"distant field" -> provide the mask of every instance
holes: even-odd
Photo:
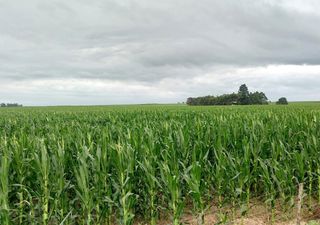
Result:
[[[302,101],[300,102],[290,102],[290,105],[320,105],[320,101]]]
[[[197,106],[175,105],[82,106],[0,108],[0,224],[176,224],[213,224],[219,222],[246,221],[252,214],[267,223],[289,221],[296,218],[298,185],[303,183],[304,195],[302,208],[304,220],[310,220],[317,217],[320,200],[320,102],[295,102],[285,106],[270,105],[262,106]],[[262,211],[257,211],[257,205],[262,206]]]

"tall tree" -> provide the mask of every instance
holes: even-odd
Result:
[[[247,88],[246,84],[242,84],[239,89],[238,93],[239,97],[239,104],[243,105],[247,105],[250,104],[250,94],[248,90],[248,86]]]

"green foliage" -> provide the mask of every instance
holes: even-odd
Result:
[[[247,86],[245,85],[247,84],[242,84],[239,88],[239,89],[238,93],[239,97],[238,103],[241,105],[249,105],[250,103],[250,94]]]
[[[268,103],[268,99],[264,93],[262,92],[253,92],[255,93],[250,93],[249,97],[250,99],[250,104],[255,105],[269,104]]]
[[[318,221],[317,221],[314,220],[309,222],[305,225],[320,225],[320,222]]]
[[[276,103],[276,104],[281,105],[288,105],[288,102],[286,98],[284,97],[283,97],[279,98],[279,99]]]
[[[257,105],[268,104],[268,99],[264,93],[262,92],[258,92],[250,93],[246,85],[244,84],[240,86],[238,93],[226,94],[218,96],[211,96],[197,97],[195,98],[189,97],[186,102],[189,105],[236,105],[234,104],[241,105]]]
[[[239,98],[237,94],[233,93],[234,94],[226,94],[219,96],[208,96],[193,98],[188,98],[187,100],[187,104],[190,105],[230,105],[235,104],[238,102],[238,98]]]
[[[9,225],[9,180],[8,176],[9,172],[9,163],[10,165],[9,158],[9,153],[7,150],[6,145],[6,141],[4,140],[0,140],[2,141],[1,145],[4,149],[2,150],[2,154],[0,154],[1,159],[0,162],[0,172],[1,170],[0,177],[0,220],[1,224],[8,225]]]
[[[17,103],[6,103],[8,104],[4,103],[2,103],[1,102],[0,107],[21,107],[23,106]]]
[[[203,215],[209,210],[212,203],[221,210],[224,206],[239,205],[244,215],[250,210],[249,204],[251,199],[258,196],[274,213],[275,201],[280,199],[282,207],[290,208],[297,193],[297,183],[304,182],[305,192],[308,196],[306,204],[311,204],[311,197],[320,201],[320,104],[307,103],[303,108],[298,104],[291,104],[286,107],[275,106],[189,107],[172,105],[162,106],[67,107],[29,108],[25,107],[18,109],[2,108],[0,114],[0,224],[83,224],[133,224],[141,221],[145,224],[157,224],[160,219],[172,217],[172,224],[180,224],[184,212],[192,208],[199,225],[205,223]]]

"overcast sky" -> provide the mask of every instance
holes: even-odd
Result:
[[[246,83],[250,90],[264,91],[271,101],[285,96],[290,100],[320,100],[320,0],[150,0],[0,0],[0,102],[17,102],[27,105],[55,105],[153,103],[171,103],[185,101],[188,96],[215,95],[236,91],[242,83]]]

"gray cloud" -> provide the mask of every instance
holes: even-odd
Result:
[[[307,86],[318,81],[317,75],[307,79],[308,71],[302,72],[291,79],[276,71],[261,77],[259,68],[271,65],[300,65],[303,69],[305,64],[310,66],[316,74],[320,75],[319,67],[310,65],[320,65],[320,31],[318,27],[320,20],[320,3],[316,0],[205,0],[201,1],[189,0],[165,0],[161,1],[139,0],[106,0],[102,1],[74,0],[65,1],[33,0],[22,2],[14,0],[0,0],[0,83],[7,83],[2,93],[10,101],[10,91],[7,85],[32,85],[38,81],[56,84],[65,80],[71,86],[70,80],[76,83],[85,80],[104,83],[120,82],[123,88],[138,84],[153,89],[150,93],[161,90],[172,94],[171,98],[146,98],[143,94],[139,97],[141,102],[152,101],[175,101],[185,97],[188,93],[197,95],[209,91],[201,85],[185,83],[186,81],[193,82],[195,78],[203,77],[210,78],[212,87],[225,92],[236,85],[225,85],[231,81],[237,84],[245,81],[253,83],[265,80],[267,90],[272,90],[271,85],[279,84],[279,78],[286,87],[289,95],[292,87],[298,86],[306,91],[300,92],[308,98],[314,99],[319,97],[305,92],[312,91]],[[34,89],[26,89],[30,104],[36,104]],[[251,68],[250,78],[236,71],[246,68]],[[70,88],[73,96],[68,102],[80,95],[80,91]],[[120,97],[118,102],[130,102],[130,92],[127,97]],[[175,88],[171,86],[169,82],[178,81]],[[17,95],[11,99],[24,100]],[[183,90],[175,92],[179,84]],[[50,90],[57,96],[58,90]],[[66,102],[63,98],[61,93],[60,102]],[[67,85],[62,87],[70,89]],[[232,71],[231,76],[228,71]]]

